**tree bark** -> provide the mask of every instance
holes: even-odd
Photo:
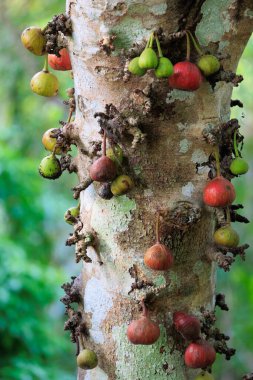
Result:
[[[185,37],[175,38],[170,34],[188,29],[195,33],[203,49],[219,57],[224,69],[234,71],[252,30],[252,1],[214,0],[186,1],[149,0],[142,2],[135,0],[67,0],[67,11],[73,23],[73,39],[69,41],[75,83],[76,115],[70,135],[78,148],[78,155],[75,159],[80,183],[87,181],[89,165],[96,159],[97,144],[101,142],[100,128],[95,113],[105,112],[106,104],[113,104],[119,113],[108,135],[121,146],[128,161],[127,170],[134,179],[135,187],[129,194],[103,201],[97,194],[98,184],[94,183],[80,193],[81,217],[84,231],[95,231],[97,242],[96,250],[90,246],[86,252],[93,262],[84,264],[82,276],[83,288],[83,317],[89,333],[85,338],[85,346],[96,351],[100,365],[92,371],[79,371],[78,380],[136,380],[193,379],[197,371],[187,369],[184,364],[182,352],[175,347],[172,326],[172,315],[174,311],[183,310],[199,315],[201,306],[213,310],[214,302],[216,265],[208,257],[216,218],[214,210],[203,206],[202,193],[210,168],[206,165],[214,148],[203,137],[203,130],[228,122],[230,114],[230,103],[233,86],[232,82],[218,81],[213,86],[206,80],[195,93],[169,89],[167,79],[157,80],[151,71],[141,78],[128,75],[125,68],[130,56],[141,50],[152,31],[162,28],[165,36],[163,46],[174,63],[185,59],[186,44]],[[153,346],[134,346],[129,343],[126,336],[127,325],[140,314],[139,303],[145,297],[152,319],[158,322],[161,328],[161,338]],[[174,267],[167,272],[151,271],[144,266],[143,257],[145,250],[155,242],[155,220],[157,211],[161,216],[161,240],[172,249],[174,257]],[[113,42],[115,49],[112,53],[107,39],[113,34],[117,38]],[[132,284],[139,281],[140,289],[132,289]],[[192,51],[192,60],[197,58]]]

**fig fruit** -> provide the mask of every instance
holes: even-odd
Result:
[[[72,68],[72,67],[68,50],[65,48],[64,48],[59,51],[60,57],[57,56],[53,54],[49,54],[48,57],[48,62],[49,64],[54,70],[63,71],[71,70]]]
[[[173,257],[171,251],[164,245],[158,242],[157,243],[149,248],[145,253],[144,258],[144,262],[146,266],[153,270],[157,270],[164,271],[169,269],[173,264]]]
[[[205,55],[203,55],[198,61],[197,65],[202,72],[205,76],[209,76],[219,71],[220,67],[220,63],[218,59],[214,56],[209,54]]]
[[[236,195],[234,187],[232,183],[223,177],[221,176],[217,176],[207,184],[203,192],[203,200],[206,205],[213,207],[224,207],[232,204],[235,199]]]
[[[112,148],[110,148],[106,150],[106,156],[112,160],[117,166],[117,167],[121,166],[121,165],[123,161],[123,152],[122,148],[118,145],[116,145]]]
[[[60,147],[55,148],[56,145],[57,141],[57,139],[56,138],[51,136],[52,132],[57,131],[57,128],[52,128],[48,130],[43,134],[42,141],[42,143],[44,146],[46,150],[53,152],[54,150],[55,149],[55,155],[56,154],[61,154],[62,152]]]
[[[188,346],[185,352],[184,358],[185,360],[185,364],[190,368],[205,368],[212,365],[215,360],[216,356],[216,352],[213,346],[206,341],[199,341],[201,342],[192,343]]]
[[[48,97],[52,97],[57,95],[59,86],[57,77],[51,73],[47,71],[42,70],[34,75],[30,83],[32,91],[37,94],[43,96]]]
[[[86,370],[90,370],[95,368],[98,364],[98,359],[96,354],[94,351],[87,349],[83,349],[79,354],[77,357],[77,366],[82,369]]]
[[[128,71],[133,74],[138,76],[142,76],[146,73],[146,69],[140,68],[139,63],[139,57],[135,57],[135,58],[131,60],[128,66]]]
[[[157,67],[158,63],[158,59],[157,55],[154,50],[150,47],[148,47],[144,49],[139,58],[138,64],[141,69],[146,69],[146,70],[150,69],[154,69]]]
[[[69,208],[65,213],[64,216],[64,220],[69,224],[73,225],[74,223],[75,218],[78,218],[80,214],[80,207],[73,207]]]
[[[133,180],[128,176],[126,175],[120,175],[112,182],[111,186],[111,190],[112,194],[116,196],[118,195],[122,195],[126,193],[131,190],[134,186]]]
[[[159,60],[157,68],[155,70],[155,74],[157,78],[166,78],[172,75],[173,73],[173,66],[171,62],[168,58],[164,57],[160,57]]]
[[[41,162],[39,166],[39,172],[42,177],[49,179],[55,179],[59,177],[62,173],[60,162],[55,156],[56,155],[52,154],[51,155],[44,157]]]
[[[214,236],[214,240],[216,244],[224,246],[229,248],[236,247],[238,246],[240,239],[238,233],[229,225],[225,226],[224,226],[215,231]]]
[[[91,179],[94,181],[101,182],[105,182],[110,181],[114,179],[117,173],[117,168],[115,164],[110,158],[106,156],[102,156],[102,157],[95,161],[91,166],[89,171]]]
[[[32,26],[27,28],[22,32],[21,37],[21,41],[25,48],[27,49],[34,54],[38,56],[44,55],[45,54],[46,40],[41,29],[38,27]]]
[[[197,90],[200,86],[203,80],[203,77],[198,67],[194,64],[188,61],[182,61],[184,62],[179,62],[174,65],[174,71],[173,75],[170,76],[168,80],[169,82],[169,86],[174,89],[184,90],[187,91],[193,91]]]
[[[194,380],[214,380],[214,377],[210,373],[206,371],[202,371],[201,373],[196,376]]]
[[[230,168],[231,173],[235,175],[239,175],[247,173],[249,169],[249,165],[248,164],[244,159],[240,157],[236,157],[231,163]]]

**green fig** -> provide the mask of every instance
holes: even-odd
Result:
[[[98,359],[96,353],[88,349],[83,349],[79,354],[77,357],[77,364],[79,368],[86,370],[90,370],[96,367],[98,363]]]
[[[51,134],[57,130],[56,128],[52,128],[48,130],[43,134],[42,141],[42,143],[44,146],[46,150],[53,152],[54,150],[55,149],[55,154],[61,154],[62,152],[61,148],[59,147],[55,148],[57,141],[57,138],[51,136]]]
[[[56,96],[58,93],[58,88],[59,86],[57,77],[48,71],[42,70],[34,75],[30,83],[32,91],[37,94],[42,96],[49,97]]]
[[[134,185],[133,181],[129,176],[125,175],[120,175],[112,182],[111,187],[111,191],[113,195],[122,195],[126,193],[132,189]]]
[[[58,178],[62,174],[60,162],[55,156],[56,155],[52,154],[43,158],[39,166],[39,172],[42,177],[49,179],[54,179]]]
[[[139,57],[135,57],[135,58],[131,60],[128,66],[128,71],[133,74],[138,76],[142,76],[146,73],[146,69],[143,69],[139,67]]]
[[[110,158],[117,166],[121,166],[121,165],[123,161],[123,152],[122,148],[118,145],[116,145],[112,148],[110,148],[106,150],[106,156]]]
[[[230,166],[230,170],[232,174],[237,175],[243,174],[247,173],[249,169],[249,165],[248,164],[244,159],[240,157],[236,157],[232,162]]]
[[[77,207],[72,207],[67,210],[64,215],[64,220],[69,224],[73,225],[74,223],[75,218],[78,218],[80,214],[80,208],[79,206]]]
[[[196,376],[194,380],[214,380],[214,377],[210,373],[206,371],[202,371],[201,373]]]
[[[159,62],[157,67],[155,70],[155,74],[157,78],[166,78],[173,74],[173,66],[171,62],[168,58],[164,57],[160,57],[159,60]]]
[[[46,40],[41,29],[37,27],[32,26],[25,29],[22,33],[21,37],[21,41],[25,48],[27,49],[34,54],[40,56],[45,54]]]
[[[239,243],[239,236],[235,230],[229,225],[225,226],[224,226],[215,231],[214,236],[214,240],[216,244],[224,246],[230,248],[237,247]]]
[[[209,76],[219,71],[220,67],[220,63],[218,59],[215,56],[208,54],[200,57],[200,58],[198,61],[197,65],[201,71],[202,71],[205,76]]]
[[[154,69],[157,67],[158,63],[158,59],[157,55],[154,50],[150,47],[146,48],[145,48],[143,52],[141,54],[139,58],[138,64],[141,69]]]

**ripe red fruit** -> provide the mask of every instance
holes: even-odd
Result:
[[[232,204],[235,199],[236,195],[234,187],[230,181],[221,176],[217,176],[217,177],[210,181],[206,186],[203,193],[203,199],[205,204],[214,207],[224,207],[229,205]]]
[[[51,67],[55,70],[64,71],[71,70],[72,68],[72,67],[69,54],[67,49],[65,48],[64,48],[59,51],[60,57],[57,57],[57,56],[53,54],[49,54],[48,57],[48,62]]]
[[[196,340],[199,338],[200,334],[200,322],[198,318],[194,316],[192,316],[182,312],[175,312],[173,315],[173,320],[176,330],[183,335],[184,338],[188,340]]]
[[[168,79],[169,85],[171,88],[188,91],[193,91],[197,90],[200,86],[203,80],[203,77],[198,67],[194,64],[188,61],[182,61],[184,62],[179,62],[174,65],[174,73]]]
[[[95,161],[91,166],[89,171],[91,179],[94,181],[103,182],[111,181],[112,180],[116,177],[117,173],[117,168],[115,164],[110,158],[106,156],[102,156],[102,157]]]
[[[185,362],[186,365],[191,368],[205,368],[212,365],[215,360],[216,356],[216,352],[213,346],[207,342],[205,341],[201,341],[197,343],[191,343],[187,348],[185,352],[184,358]]]
[[[156,342],[158,339],[160,335],[160,329],[158,325],[149,318],[147,314],[147,310],[145,306],[143,306],[143,314],[139,319],[135,320],[132,321],[128,327],[127,332],[127,336],[130,342],[137,345],[139,344],[144,345],[150,345]]]
[[[158,242],[156,244],[149,248],[146,252],[144,256],[144,261],[145,265],[154,270],[160,270],[162,271],[167,270],[172,266],[173,262],[173,257],[171,251],[164,245]]]

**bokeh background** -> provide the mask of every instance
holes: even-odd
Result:
[[[58,120],[66,120],[67,110],[62,102],[65,97],[65,89],[72,86],[72,80],[69,73],[57,73],[61,83],[60,99],[48,99],[37,96],[30,91],[29,84],[31,77],[43,67],[43,58],[34,56],[23,49],[20,42],[20,33],[26,26],[35,25],[43,27],[54,14],[64,12],[64,0],[13,0],[0,2],[0,130],[0,303],[0,380],[76,380],[75,355],[75,348],[69,340],[68,333],[63,331],[64,318],[64,309],[59,300],[63,293],[60,285],[81,270],[80,265],[76,265],[73,259],[74,249],[65,247],[64,242],[71,229],[62,219],[66,209],[75,205],[70,188],[78,182],[75,176],[66,173],[57,181],[42,180],[37,170],[40,160],[46,155],[40,140],[44,131],[50,128],[58,127]],[[231,336],[231,346],[237,348],[237,355],[228,362],[219,357],[214,366],[215,379],[228,380],[238,380],[246,373],[253,371],[252,355],[253,347],[253,281],[252,270],[253,262],[252,249],[248,249],[246,262],[242,262],[239,258],[228,274],[218,270],[217,290],[226,294],[230,312],[218,312],[218,324],[224,332]],[[253,38],[246,47],[238,68],[238,73],[243,73],[245,80],[234,92],[233,99],[239,98],[245,104],[243,109],[236,107],[232,108],[232,116],[240,119],[245,139],[244,156],[253,168],[253,102],[252,98],[253,78]],[[253,177],[253,170],[246,175],[233,181],[237,190],[237,202],[245,204],[245,209],[240,213],[252,219],[253,201],[252,181]],[[244,225],[236,223],[235,227],[241,235],[241,242],[252,243],[253,224]]]

